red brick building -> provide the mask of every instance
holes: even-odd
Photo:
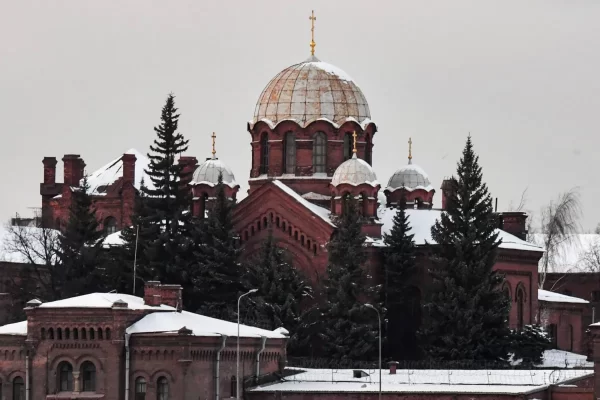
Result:
[[[27,320],[0,327],[0,398],[17,400],[50,399],[198,399],[216,399],[236,397],[237,324],[181,311],[181,289],[179,285],[163,285],[157,282],[147,282],[143,298],[117,293],[97,293],[46,303],[33,300],[26,305]],[[245,385],[280,371],[285,362],[286,330],[268,331],[248,326],[240,325],[240,376],[244,377]]]

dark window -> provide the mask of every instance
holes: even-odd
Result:
[[[592,291],[591,295],[592,299],[592,301],[596,302],[600,301],[600,290],[594,290],[596,291]]]
[[[235,375],[231,377],[230,398],[237,398],[237,380]]]
[[[524,290],[520,287],[518,288],[517,289],[516,299],[517,305],[517,328],[518,330],[522,330],[524,325],[524,309],[525,297]]]
[[[13,380],[13,397],[12,395],[13,400],[25,400],[25,387],[23,378],[19,377],[15,377]]]
[[[73,391],[73,369],[71,364],[67,362],[61,362],[58,367],[59,387],[59,391],[64,392],[69,392]]]
[[[65,340],[69,340],[70,338],[70,330],[71,329],[67,328],[65,330]]]
[[[145,400],[146,388],[146,382],[145,378],[141,377],[138,377],[135,382],[135,400]]]
[[[550,324],[547,329],[548,329],[548,335],[550,336],[551,344],[552,348],[555,349],[557,348],[557,326],[554,324]]]
[[[269,147],[268,134],[264,133],[262,134],[260,146],[261,152],[261,158],[260,173],[263,174],[268,174],[269,168]]]
[[[104,224],[104,230],[106,234],[111,234],[117,232],[117,222],[116,218],[110,216],[105,219]]]
[[[48,339],[49,339],[53,340],[54,338],[54,333],[53,328],[49,328],[48,331]]]
[[[568,340],[569,346],[568,350],[572,352],[573,350],[574,345],[573,330],[573,326],[571,325],[569,325],[567,335],[568,333]]]
[[[73,332],[73,339],[78,340],[79,338],[79,334],[77,333],[79,333],[77,328],[74,328],[72,334]]]
[[[326,136],[323,132],[319,132],[314,136],[313,145],[313,173],[321,173],[326,172],[326,149],[327,143]]]
[[[296,147],[295,134],[292,132],[287,132],[285,136],[285,173],[290,174],[295,174],[296,164]]]
[[[364,159],[368,164],[372,165],[372,144],[370,136],[367,134],[365,134],[365,155]]]
[[[167,379],[164,377],[162,377],[158,379],[157,384],[157,400],[168,400],[169,398],[169,385]]]
[[[87,361],[82,364],[81,371],[82,387],[82,391],[87,392],[94,392],[96,389],[96,367],[91,361]]]
[[[62,332],[61,328],[57,328],[57,338],[58,340],[62,340]]]
[[[81,338],[82,340],[86,340],[87,338],[87,333],[85,332],[87,332],[85,328],[82,328],[81,331]]]
[[[89,328],[89,338],[90,340],[94,340],[95,337],[95,333],[94,328]]]
[[[342,196],[342,214],[345,215],[347,211],[348,207],[348,203],[352,200],[350,196],[350,194],[346,193]]]
[[[347,132],[344,136],[343,145],[343,157],[344,161],[349,159],[352,157],[353,143],[353,138],[351,134]]]

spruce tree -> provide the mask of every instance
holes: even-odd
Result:
[[[367,258],[364,248],[365,237],[361,230],[361,222],[355,199],[349,197],[344,200],[344,211],[342,216],[336,220],[337,230],[328,246],[329,260],[325,285],[325,291],[327,302],[323,310],[324,329],[321,334],[325,356],[335,360],[343,361],[358,360],[372,360],[376,356],[378,331],[377,322],[377,316],[374,311],[365,307],[364,302],[371,301],[376,294],[374,288],[369,287],[368,278],[364,268]]]
[[[71,297],[104,290],[106,285],[103,261],[103,251],[102,244],[103,232],[99,229],[99,225],[89,192],[88,178],[84,178],[81,187],[74,189],[72,196],[72,202],[69,208],[69,216],[65,229],[59,234],[57,257],[57,265],[52,271],[54,284],[52,297],[57,298]]]
[[[406,211],[406,198],[402,196],[398,209],[393,219],[393,226],[389,233],[384,235],[384,241],[387,246],[384,251],[384,280],[383,297],[387,320],[386,333],[386,354],[396,360],[414,359],[418,358],[418,346],[416,334],[418,327],[420,310],[415,310],[414,306],[416,301],[414,287],[414,280],[417,272],[416,261],[416,249]]]
[[[198,225],[195,229],[195,242],[201,244],[195,251],[195,264],[189,269],[194,286],[195,310],[207,316],[233,321],[237,320],[237,299],[243,288],[241,280],[242,269],[238,259],[240,255],[241,250],[238,244],[238,237],[233,228],[232,218],[233,204],[232,200],[227,197],[222,179],[222,174],[219,174],[216,194],[212,209],[209,210],[207,220],[202,226]]]
[[[309,302],[312,298],[312,289],[299,272],[291,263],[291,259],[284,249],[277,246],[270,229],[268,236],[262,245],[258,256],[247,265],[244,278],[244,282],[247,290],[255,288],[259,291],[253,296],[249,297],[244,320],[268,330],[272,330],[283,327],[289,331],[288,352],[296,355],[302,352],[303,341],[305,332],[303,324],[303,316],[310,312],[310,306]]]
[[[188,182],[192,172],[185,172],[184,167],[176,161],[176,157],[187,150],[188,142],[178,130],[179,115],[175,106],[174,96],[170,93],[161,113],[161,123],[154,129],[157,136],[148,155],[150,163],[146,173],[151,181],[141,188],[145,198],[143,215],[138,215],[137,224],[140,228],[138,241],[138,269],[141,280],[158,280],[164,283],[182,284],[184,292],[184,300],[192,288],[186,270],[189,263],[187,257],[191,243],[192,216],[189,209],[191,202],[191,191],[183,182]]]
[[[426,305],[426,324],[423,329],[426,351],[430,358],[442,360],[464,360],[505,362],[507,358],[510,332],[507,325],[510,303],[501,288],[505,277],[493,270],[499,241],[496,229],[498,225],[492,206],[492,199],[482,178],[482,170],[478,163],[478,157],[475,153],[469,136],[457,169],[457,177],[452,179],[447,199],[447,207],[431,230],[433,240],[438,244],[433,246],[434,266],[431,271],[435,286],[431,292],[430,300]]]

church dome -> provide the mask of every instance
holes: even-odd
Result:
[[[331,183],[334,187],[343,184],[348,184],[353,186],[357,186],[361,184],[368,184],[372,186],[377,186],[378,184],[376,174],[370,165],[365,161],[357,157],[355,152],[353,157],[341,164],[336,170],[333,175]]]
[[[339,125],[349,119],[355,120],[361,124],[370,120],[370,110],[365,97],[352,78],[339,68],[321,61],[312,56],[304,62],[290,66],[275,76],[264,89],[256,105],[253,123],[264,120],[274,125],[284,120],[293,120],[303,127],[318,119],[326,119]]]
[[[389,180],[387,190],[392,191],[399,188],[404,188],[410,190],[422,189],[429,191],[433,188],[425,171],[417,165],[413,164],[411,160],[409,160],[409,164],[397,170]]]
[[[222,174],[223,183],[233,188],[238,185],[233,174],[232,170],[217,158],[210,158],[196,168],[191,183],[193,185],[206,184],[210,186],[215,186],[218,182],[219,173]]]

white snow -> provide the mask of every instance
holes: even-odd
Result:
[[[561,350],[553,349],[544,352],[542,363],[538,365],[538,367],[547,368],[586,368],[593,369],[594,363],[587,360],[587,356],[565,351]]]
[[[330,211],[324,208],[311,203],[305,199],[297,193],[291,188],[278,180],[274,180],[273,183],[282,190],[311,211],[318,216],[323,220],[332,226],[336,227],[335,226],[330,219]]]
[[[27,334],[27,321],[23,321],[19,322],[5,325],[4,326],[0,326],[0,335],[13,335],[26,336]]]
[[[330,123],[334,128],[338,129],[343,123],[352,121],[357,123],[364,129],[373,122],[370,118],[366,117],[362,122],[352,117],[347,117],[337,122],[325,117],[321,117],[316,119],[316,121],[324,121]],[[280,123],[287,121],[292,121],[298,124],[302,124],[300,120],[293,118],[286,118],[279,120],[275,122],[267,118],[261,118],[257,120],[253,120],[247,121],[251,130],[257,122],[265,122],[273,131]]]
[[[406,210],[416,245],[423,245],[427,243],[433,244],[435,243],[431,236],[431,228],[439,218],[442,212],[441,210],[408,209]],[[522,240],[504,231],[498,229],[499,237],[502,241],[500,248],[530,251],[543,252],[542,248],[534,244]],[[382,235],[389,233],[393,226],[393,219],[397,211],[397,208],[380,207],[378,211],[380,222],[383,223],[382,230]],[[382,239],[372,240],[374,246],[385,246]]]
[[[106,247],[117,246],[121,246],[125,243],[123,238],[121,236],[122,231],[118,231],[116,232],[106,236],[103,242],[103,246]]]
[[[237,324],[232,322],[216,319],[201,315],[184,311],[182,312],[160,312],[149,314],[126,329],[127,334],[169,332],[171,333],[179,331],[183,326],[192,331],[194,336],[216,336],[221,335],[232,336],[237,336]],[[286,338],[280,331],[270,331],[245,325],[240,325],[240,337],[247,337]]]
[[[123,167],[122,156],[107,164],[90,174],[87,178],[90,189],[90,193],[94,195],[105,195],[106,193],[102,188],[112,184],[123,176]],[[150,161],[146,156],[135,149],[130,149],[124,153],[127,154],[132,154],[136,156],[135,169],[135,180],[134,185],[138,190],[140,190],[142,178],[146,187],[153,188],[153,184],[149,176],[144,171],[149,167]]]
[[[331,75],[333,75],[337,77],[343,81],[354,82],[354,81],[346,72],[339,68],[328,63],[320,61],[315,61],[311,62],[306,63],[320,69]]]
[[[330,200],[332,196],[328,195],[324,195],[317,193],[313,192],[309,192],[304,194],[303,193],[302,197],[308,200]]]
[[[153,306],[146,305],[143,298],[131,295],[119,293],[93,293],[74,297],[40,304],[39,308],[111,308],[114,302],[118,300],[126,302],[129,309],[138,310],[157,310],[174,311],[176,308],[167,305]]]
[[[50,244],[55,241],[59,231],[51,229],[45,229],[34,227],[24,227],[18,226],[10,227],[6,225],[0,225],[0,261],[18,263],[28,263],[33,262],[37,264],[46,264],[47,260],[55,261],[56,255],[53,250],[53,244]],[[11,229],[17,230],[20,238],[24,243],[17,248],[12,244],[14,239]],[[48,240],[44,245],[44,235]]]
[[[548,264],[548,272],[553,273],[570,273],[597,272],[600,265],[590,265],[586,258],[595,248],[600,256],[600,235],[596,234],[577,234],[571,236],[569,240],[565,241],[559,245]],[[530,234],[529,240],[543,247],[546,235],[542,234]],[[542,271],[544,260],[543,257],[540,261],[539,268]]]
[[[583,299],[554,292],[542,289],[538,289],[538,300],[541,301],[561,303],[575,303],[586,304],[590,302]]]
[[[572,369],[568,370],[397,370],[396,375],[391,375],[387,369],[382,371],[382,392],[417,393],[498,393],[523,394],[543,390],[551,384],[556,384],[573,379],[589,377],[593,375],[593,370]],[[353,378],[353,370],[347,369],[303,369],[304,372],[286,377],[286,381],[257,387],[250,390],[260,392],[288,391],[293,392],[377,392],[379,388],[379,371],[375,369],[362,369],[369,375],[362,378]]]

